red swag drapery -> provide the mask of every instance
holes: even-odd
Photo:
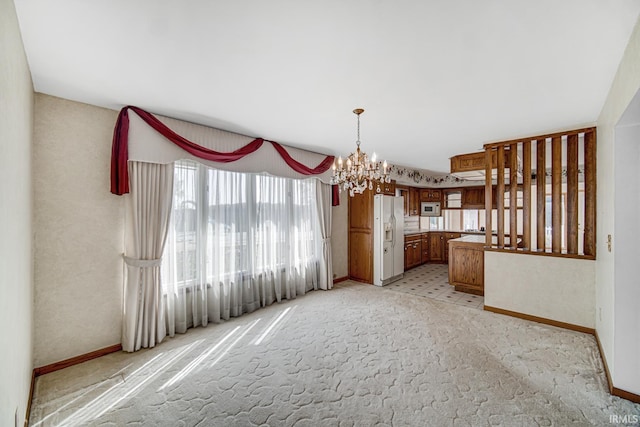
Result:
[[[211,161],[228,163],[238,160],[258,150],[265,141],[259,137],[248,144],[232,152],[224,153],[214,151],[194,143],[177,134],[165,125],[152,114],[135,106],[127,106],[121,109],[116,122],[113,139],[111,167],[111,193],[121,195],[129,192],[129,182],[127,162],[128,158],[128,139],[129,123],[128,110],[133,110],[138,116],[159,133],[178,146],[196,157]],[[290,168],[303,175],[315,175],[323,173],[330,168],[334,160],[334,156],[327,156],[316,168],[310,168],[292,158],[283,146],[273,141],[269,141]],[[337,186],[333,186],[332,206],[339,205]]]

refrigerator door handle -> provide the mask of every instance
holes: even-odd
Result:
[[[391,220],[392,225],[392,229],[391,234],[392,232],[391,245],[393,247],[395,247],[396,243],[396,219],[394,215],[392,213]]]

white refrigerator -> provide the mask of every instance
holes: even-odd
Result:
[[[403,277],[404,271],[404,206],[403,197],[398,197],[383,195],[374,195],[374,249],[373,272],[373,284],[379,286],[384,286]]]

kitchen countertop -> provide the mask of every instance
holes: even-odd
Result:
[[[468,234],[466,235],[455,239],[451,239],[450,242],[456,242],[475,243],[485,243],[485,235],[473,234]],[[496,236],[494,238],[497,240]]]
[[[464,235],[479,235],[484,236],[486,232],[482,231],[469,231],[449,230],[445,230],[415,229],[404,229],[404,235],[406,236],[425,233],[432,232],[439,232],[456,233],[460,233]]]
[[[473,243],[485,244],[485,234],[480,235],[476,234],[476,235],[464,233],[462,234],[468,234],[458,238],[449,240],[449,242]],[[510,243],[510,238],[507,236],[505,236],[504,241],[505,246],[508,246]],[[492,245],[497,245],[497,236],[493,234],[492,239]]]

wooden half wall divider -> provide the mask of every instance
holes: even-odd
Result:
[[[485,182],[485,210],[490,213],[493,203],[497,205],[495,218],[487,214],[485,225],[486,247],[490,249],[555,256],[566,256],[574,258],[595,259],[596,253],[595,237],[596,225],[596,127],[590,127],[506,141],[485,144],[485,176],[494,178]],[[496,192],[491,190],[495,180]],[[491,158],[498,158],[492,165]]]

